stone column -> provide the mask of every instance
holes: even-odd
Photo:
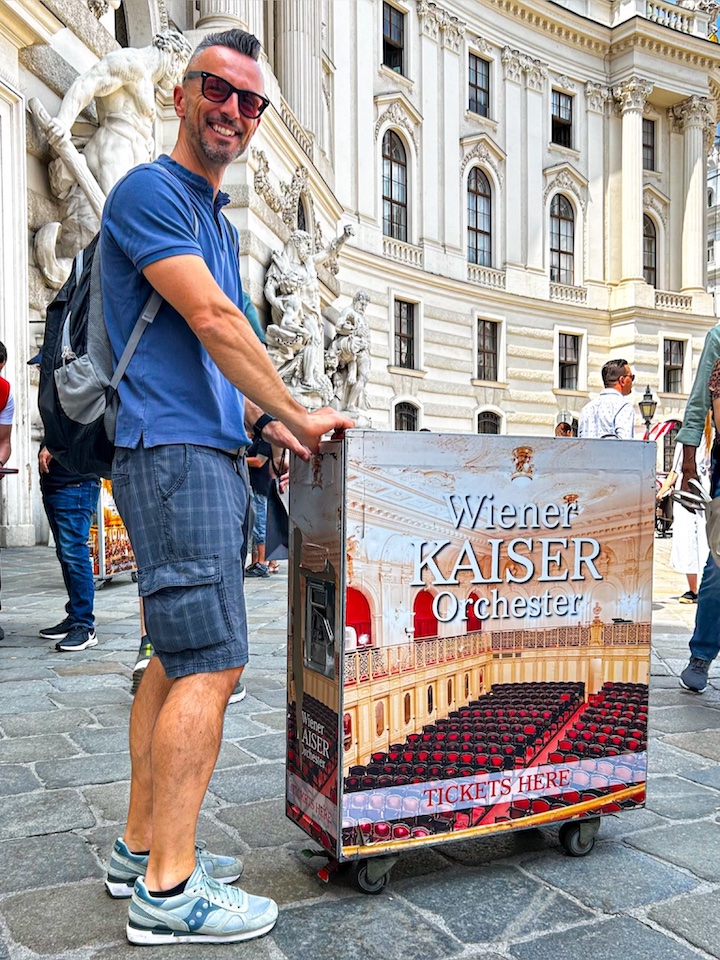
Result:
[[[508,226],[506,233],[506,264],[518,267],[523,267],[523,234],[524,212],[527,208],[524,186],[522,151],[513,149],[508,152],[506,163],[505,222]],[[523,118],[522,97],[523,69],[524,57],[519,51],[504,47],[501,57],[505,70],[506,143],[518,144],[523,142]]]
[[[200,0],[199,7],[199,16],[195,28],[204,30],[221,31],[238,27],[251,31],[262,43],[264,34],[263,13],[263,0]]]
[[[631,77],[615,88],[614,94],[619,104],[622,118],[622,179],[621,281],[643,281],[643,203],[642,126],[643,110],[646,100],[653,88],[652,84],[637,77]]]
[[[692,96],[672,109],[683,133],[683,159],[685,198],[682,232],[682,292],[687,293],[702,292],[705,288],[706,252],[706,159],[708,150],[705,145],[706,128],[714,129],[715,111],[714,105],[710,99]]]
[[[544,269],[544,238],[547,232],[542,228],[545,215],[543,201],[543,156],[545,148],[543,133],[543,123],[545,114],[543,103],[548,77],[547,65],[538,60],[530,60],[525,68],[527,86],[526,93],[525,155],[527,196],[525,204],[527,215],[525,262],[528,269],[542,273]],[[507,233],[511,233],[513,221],[508,220]],[[512,181],[508,181],[509,188]]]
[[[585,88],[587,115],[588,199],[586,228],[587,244],[587,260],[585,264],[585,283],[597,282],[602,284],[605,280],[605,212],[604,205],[605,189],[604,185],[605,127],[606,104],[612,98],[609,88],[587,81]]]
[[[429,7],[418,6],[418,17],[420,28],[420,67],[417,74],[422,78],[421,92],[422,96],[421,107],[423,118],[423,139],[424,149],[420,171],[423,212],[423,239],[425,243],[425,260],[430,254],[430,248],[434,245],[436,251],[441,249],[441,207],[444,200],[439,193],[438,184],[442,184],[441,165],[444,161],[443,154],[443,140],[441,130],[444,98],[441,91],[440,55],[439,51],[440,25],[436,13]]]
[[[321,3],[302,0],[285,0],[276,6],[276,52],[275,61],[282,94],[302,126],[317,138],[321,138],[323,120],[321,39],[322,17],[322,7]]]
[[[445,144],[457,144],[460,139],[460,111],[438,108],[441,132],[437,140],[441,150],[440,161],[441,174],[440,181],[443,185],[443,195],[440,201],[442,224],[441,237],[449,250],[464,250],[465,242],[461,234],[461,212],[457,202],[457,182],[458,170],[456,157],[450,152],[446,153],[441,146]],[[440,32],[443,104],[461,103],[468,93],[462,88],[460,59],[458,55],[463,49],[465,24],[446,12],[440,19]],[[424,200],[425,207],[431,202],[432,194],[426,194]],[[428,139],[424,135],[423,142],[427,145]]]

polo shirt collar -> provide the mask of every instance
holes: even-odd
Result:
[[[198,194],[208,199],[211,204],[213,202],[215,213],[230,202],[230,196],[219,189],[213,201],[213,187],[206,178],[189,170],[169,156],[164,154],[155,161],[160,163],[186,184]]]

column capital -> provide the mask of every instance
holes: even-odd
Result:
[[[604,112],[606,104],[613,99],[613,94],[611,88],[607,86],[589,81],[585,83],[585,93],[588,110],[601,113]]]
[[[522,79],[522,75],[525,74],[529,88],[535,90],[542,90],[548,76],[548,65],[537,59],[532,58],[518,50],[506,46],[502,51],[501,60],[505,68],[505,75],[507,79],[520,83]]]
[[[693,95],[682,102],[670,108],[668,112],[674,119],[677,126],[683,131],[690,127],[699,127],[705,130],[709,127],[714,133],[714,128],[716,113],[716,105],[713,99]]]
[[[631,111],[637,111],[642,112],[646,101],[653,89],[653,84],[634,75],[613,88],[613,94],[618,104],[621,114]]]
[[[423,34],[436,41],[440,40],[443,46],[455,52],[459,52],[462,41],[466,28],[466,24],[443,8],[430,0],[417,0],[417,12]]]
[[[200,0],[199,7],[199,15],[195,28],[218,30],[231,29],[247,25],[237,13],[238,3],[231,0]]]

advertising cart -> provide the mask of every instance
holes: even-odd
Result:
[[[95,518],[90,529],[90,552],[96,586],[98,590],[115,575],[130,573],[133,580],[137,580],[137,567],[127,531],[123,524],[113,498],[111,481],[102,478]]]
[[[581,857],[592,850],[602,815],[642,806],[645,795],[656,446],[642,442],[351,430],[340,440],[328,441],[308,463],[295,459],[291,471],[286,814],[316,840],[329,862],[319,873],[325,879],[341,862],[354,861],[357,885],[366,893],[380,892],[403,849],[558,823],[561,843],[568,854]]]

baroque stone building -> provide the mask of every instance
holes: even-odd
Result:
[[[33,370],[25,366],[42,339],[44,308],[52,294],[35,262],[32,240],[42,225],[62,218],[48,180],[49,149],[26,108],[34,96],[53,113],[75,77],[117,46],[145,47],[159,29],[178,28],[193,44],[208,30],[244,25],[263,42],[267,94],[271,100],[249,154],[228,170],[229,215],[241,233],[240,268],[245,287],[267,322],[262,290],[271,253],[299,226],[311,234],[318,250],[347,224],[356,232],[337,259],[319,268],[323,306],[331,320],[364,288],[372,345],[368,416],[374,427],[549,435],[561,414],[573,415],[601,388],[600,369],[609,356],[625,355],[637,374],[637,399],[648,383],[659,400],[656,419],[680,417],[705,334],[715,320],[707,275],[706,159],[714,134],[720,79],[720,48],[707,38],[712,14],[705,3],[688,0],[682,8],[660,0],[387,0],[198,0],[0,0],[0,213],[4,241],[0,258],[0,337],[10,348],[8,371],[17,402],[12,463],[21,473],[0,486],[0,543],[24,544],[43,537],[44,521],[36,488],[38,424]],[[157,152],[172,148],[176,127],[171,99],[158,93]],[[79,144],[94,131],[99,120],[91,104],[72,127]]]

